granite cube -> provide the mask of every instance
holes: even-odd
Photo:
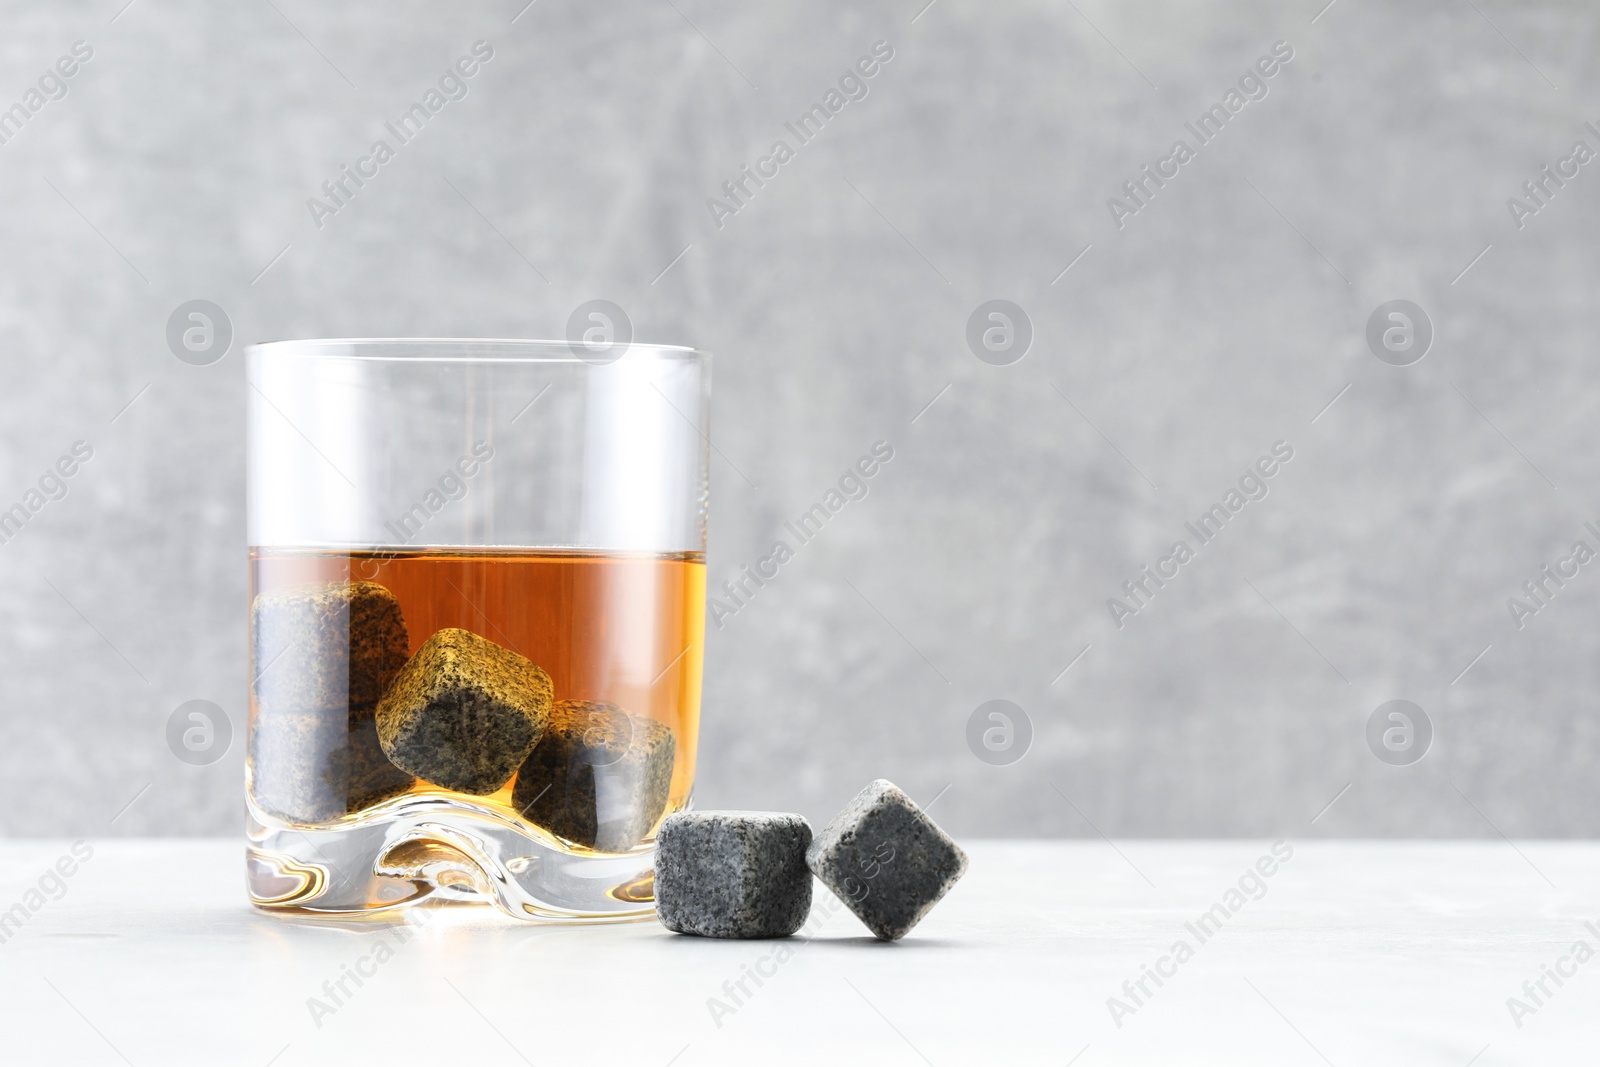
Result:
[[[604,852],[624,852],[638,844],[657,823],[668,803],[675,753],[674,733],[664,724],[605,702],[565,700],[553,704],[547,729],[521,767],[513,791],[513,804],[523,818],[574,844]]]
[[[249,736],[250,792],[257,806],[270,815],[291,823],[320,823],[344,816],[348,807],[349,775],[347,752],[350,713],[343,707],[308,710],[281,710],[260,704]]]
[[[417,778],[443,788],[476,795],[493,794],[508,782],[547,728],[552,700],[552,685],[547,673],[518,653],[464,629],[444,628],[431,635],[396,675],[376,708],[377,731],[382,750],[392,764]]]
[[[373,718],[377,698],[405,662],[408,637],[398,602],[388,589],[374,582],[316,582],[257,595],[252,607],[256,706],[249,739],[252,796],[263,813],[291,823],[326,822],[409,788],[412,778],[390,765],[378,746]]]
[[[352,813],[409,790],[415,779],[389,762],[379,746],[375,723],[370,719],[349,723],[344,712],[330,711],[315,713],[260,715],[250,738],[252,795],[262,811],[291,823],[321,823]]]
[[[805,856],[809,869],[855,913],[876,937],[889,941],[904,937],[967,870],[967,856],[903,791],[881,778],[868,786],[812,840]]]
[[[370,718],[387,685],[407,660],[408,636],[397,598],[383,585],[368,581],[314,583],[257,595],[252,608],[256,679],[254,685],[258,704],[276,709],[303,712],[348,709],[352,719]]]
[[[414,777],[391,763],[382,751],[374,718],[351,723],[348,734],[348,764],[347,811],[354,812],[407,792],[415,782]]]
[[[715,938],[782,938],[795,933],[809,917],[813,880],[806,866],[806,849],[812,838],[810,826],[800,814],[734,811],[677,812],[663,820],[656,839],[655,888],[658,918],[664,926],[677,932]]]

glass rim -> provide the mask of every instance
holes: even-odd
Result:
[[[446,337],[355,337],[287,339],[255,342],[245,346],[246,354],[277,357],[435,362],[523,362],[596,364],[602,362],[577,342],[543,339]],[[690,346],[629,341],[618,355],[605,357],[604,364],[632,357],[659,360],[711,361],[711,352]]]

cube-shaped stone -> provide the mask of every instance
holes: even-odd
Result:
[[[677,932],[717,938],[781,938],[795,933],[808,918],[813,886],[806,864],[806,849],[811,840],[811,827],[800,814],[734,811],[677,812],[663,820],[656,839],[655,888],[658,918],[664,926]]]
[[[355,812],[408,791],[415,782],[414,777],[392,764],[383,752],[379,742],[375,720],[369,718],[351,724],[348,735],[348,766],[347,811]]]
[[[809,869],[855,913],[876,937],[893,941],[905,935],[949,890],[966,871],[968,861],[964,852],[903,792],[887,780],[879,779],[869,785],[811,841],[806,858]]]
[[[293,823],[323,823],[408,791],[415,779],[391,764],[380,749],[374,721],[369,718],[350,724],[345,713],[336,711],[307,714],[259,713],[250,737],[251,793],[258,807],[271,816]]]
[[[675,753],[674,737],[668,726],[647,717],[634,715],[611,703],[565,700],[553,704],[547,729],[521,767],[513,791],[513,803],[521,817],[574,844],[604,852],[624,852],[640,842],[654,826],[668,803]]]
[[[388,684],[407,660],[408,636],[398,601],[387,587],[371,581],[313,583],[257,595],[252,608],[252,630],[254,637],[254,687],[258,703],[277,710],[303,713],[347,708],[354,719],[369,718]]]
[[[413,779],[390,764],[380,751],[372,718],[378,697],[406,660],[408,637],[398,602],[387,588],[371,581],[310,583],[258,595],[252,607],[256,706],[249,739],[252,796],[263,813],[293,823],[318,823],[332,820],[408,788]]]
[[[378,704],[376,714],[379,742],[391,764],[435,786],[476,795],[492,794],[508,782],[546,729],[552,701],[552,683],[545,672],[520,654],[463,629],[445,628],[433,633],[399,671]]]
[[[348,810],[349,772],[347,753],[350,715],[345,707],[309,711],[281,710],[259,703],[249,736],[250,792],[257,806],[271,816],[292,823],[320,823],[341,817]]]

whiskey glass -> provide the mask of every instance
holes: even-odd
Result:
[[[660,819],[691,804],[703,665],[710,355],[680,346],[485,339],[335,339],[268,342],[247,348],[247,472],[250,621],[246,884],[261,908],[357,914],[439,900],[486,902],[519,919],[558,922],[620,921],[652,914],[652,848]]]

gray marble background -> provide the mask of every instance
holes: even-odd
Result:
[[[1600,166],[1585,166],[1519,229],[1506,200],[1581,139],[1600,150],[1596,8],[1575,1],[1022,2],[746,3],[343,3],[5,3],[0,20],[0,108],[18,100],[79,39],[94,57],[0,149],[0,508],[17,501],[77,439],[94,457],[0,551],[0,831],[10,835],[231,834],[240,830],[245,641],[241,343],[284,336],[418,335],[559,336],[573,307],[600,296],[626,307],[641,339],[693,343],[716,352],[711,582],[731,578],[880,438],[896,458],[766,590],[709,638],[700,804],[796,810],[825,821],[870,777],[895,779],[959,835],[1584,836],[1599,830],[1600,565],[1585,566],[1519,629],[1506,601],[1600,522],[1600,380],[1593,349]],[[319,230],[305,202],[478,39],[495,57],[411,145]],[[1105,604],[1279,440],[1295,454],[1254,502],[1120,630]],[[895,57],[720,230],[705,202],[881,39]],[[1294,59],[1121,230],[1106,203],[1281,39]],[[220,303],[235,327],[235,348],[210,367],[180,363],[164,341],[168,314],[195,297]],[[195,698],[226,708],[237,732],[225,758],[200,768],[176,760],[164,735],[173,708]],[[1436,331],[1427,357],[1405,368],[1379,362],[1364,337],[1373,309],[1394,298],[1419,303]],[[991,297],[1021,304],[1036,336],[1020,363],[992,367],[968,350],[967,317]],[[1425,708],[1436,735],[1420,763],[1386,766],[1364,739],[1373,709],[1397,697]],[[968,717],[991,698],[1025,708],[1034,734],[1024,759],[994,767],[968,749]]]

